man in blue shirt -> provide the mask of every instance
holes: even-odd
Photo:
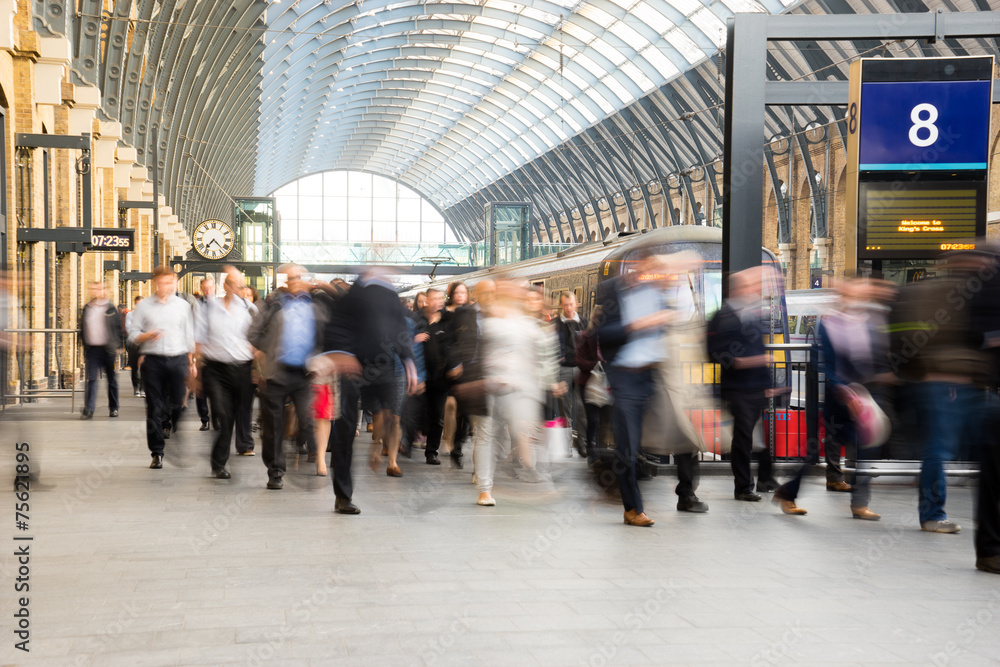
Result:
[[[261,395],[261,421],[262,459],[268,470],[268,489],[282,489],[286,467],[284,450],[282,446],[285,426],[285,402],[290,398],[294,404],[298,421],[299,455],[315,449],[311,408],[312,390],[305,363],[318,349],[326,319],[323,307],[312,300],[309,283],[304,279],[305,269],[297,264],[279,266],[278,272],[287,274],[287,285],[270,296],[250,327],[248,338],[254,347],[264,385]]]

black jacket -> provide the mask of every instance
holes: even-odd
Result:
[[[336,301],[325,332],[324,351],[339,351],[354,355],[365,368],[376,367],[389,370],[394,368],[396,355],[402,360],[413,360],[412,345],[406,321],[405,310],[395,291],[379,280],[358,279],[344,297]]]
[[[457,308],[448,321],[452,344],[452,363],[462,365],[462,374],[455,382],[452,392],[455,396],[463,413],[471,415],[486,415],[488,411],[485,391],[462,391],[461,385],[476,383],[483,380],[483,355],[482,342],[479,327],[479,308],[473,304]]]
[[[450,331],[444,320],[440,319],[432,325],[424,315],[418,315],[416,321],[418,333],[427,333],[429,337],[423,344],[423,348],[426,373],[426,382],[429,388],[446,389],[449,383],[446,373],[457,365],[452,359],[452,345]]]
[[[554,320],[559,343],[559,365],[565,367],[576,367],[576,349],[582,328],[580,322],[576,320],[564,321],[560,312]]]
[[[721,371],[721,379],[720,386],[721,390],[762,391],[771,387],[770,370],[765,366],[735,370],[733,363],[734,358],[758,356],[766,353],[763,326],[759,321],[743,323],[734,309],[727,300],[709,322],[706,338],[709,360],[720,365]]]
[[[122,318],[117,308],[108,301],[105,311],[105,324],[107,328],[107,337],[108,343],[105,345],[105,349],[112,354],[116,353],[122,346]],[[89,331],[85,316],[86,306],[80,312],[78,322],[78,331],[81,343],[86,346],[86,341],[89,336]]]
[[[615,278],[599,283],[596,291],[595,302],[602,310],[597,332],[599,350],[601,355],[607,364],[612,365],[619,349],[627,343],[628,337],[626,330],[621,318],[621,292],[628,287],[623,277],[619,276]]]

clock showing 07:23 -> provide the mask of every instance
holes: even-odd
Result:
[[[235,235],[231,226],[222,221],[209,219],[199,223],[193,234],[193,246],[197,253],[206,259],[217,260],[226,257],[233,249],[235,245]]]

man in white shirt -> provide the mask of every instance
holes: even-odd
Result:
[[[195,336],[198,358],[202,364],[203,392],[210,398],[213,414],[220,424],[213,443],[211,455],[212,472],[218,479],[228,479],[232,476],[226,469],[238,409],[245,404],[251,383],[251,366],[253,351],[246,335],[252,320],[251,305],[242,296],[244,285],[242,276],[234,267],[228,266],[223,269],[227,276],[224,283],[225,298],[219,299],[209,296],[199,308],[196,317]]]
[[[172,410],[171,421],[175,430],[187,392],[186,380],[189,373],[196,372],[193,361],[195,348],[193,330],[193,318],[191,306],[176,294],[177,277],[169,265],[155,268],[153,280],[154,293],[140,302],[134,312],[128,335],[130,340],[140,346],[147,412],[147,443],[152,459],[150,469],[162,469],[165,436],[163,426],[167,410]]]
[[[92,419],[96,406],[96,397],[99,374],[103,370],[107,378],[108,386],[109,417],[118,417],[119,403],[119,395],[115,365],[115,360],[121,345],[121,317],[114,305],[109,302],[104,284],[100,281],[91,283],[89,289],[92,298],[84,307],[79,319],[79,333],[84,346],[86,375],[85,404],[81,415],[82,419]]]

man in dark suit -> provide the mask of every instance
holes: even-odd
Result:
[[[119,417],[119,396],[115,365],[115,360],[122,346],[122,321],[118,309],[109,302],[103,282],[92,282],[89,288],[91,299],[83,308],[79,317],[79,335],[84,347],[86,376],[85,403],[81,416],[82,419],[92,419],[96,406],[96,394],[99,375],[103,369],[108,384],[109,417]]]
[[[737,500],[757,502],[762,497],[755,493],[750,465],[752,452],[753,432],[771,391],[770,356],[765,349],[761,307],[763,268],[755,267],[730,276],[730,295],[708,325],[707,340],[709,359],[721,366],[721,391],[733,417],[733,435],[731,451],[731,463],[735,484],[734,496]],[[770,450],[760,452],[757,490],[775,490],[778,486],[773,477]]]
[[[399,414],[402,402],[396,377],[396,357],[401,361],[406,377],[406,393],[411,396],[418,386],[409,331],[403,307],[393,286],[373,270],[359,277],[345,296],[338,300],[326,328],[323,349],[329,362],[334,364],[340,373],[341,416],[333,424],[329,440],[336,513],[359,514],[360,510],[352,501],[353,490],[351,465],[360,398],[377,398],[383,414],[384,438],[392,462],[399,444]],[[398,467],[390,465],[387,474],[397,477]]]

